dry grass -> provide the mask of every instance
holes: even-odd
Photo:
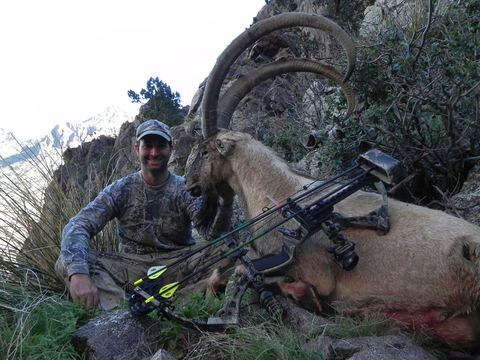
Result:
[[[73,191],[66,195],[55,179],[54,172],[60,165],[61,154],[48,155],[44,153],[36,154],[28,148],[19,149],[25,156],[24,166],[10,165],[0,156],[3,166],[0,178],[0,359],[28,359],[79,358],[69,344],[69,340],[82,318],[89,317],[88,313],[77,305],[69,301],[64,287],[55,275],[54,266],[59,254],[61,239],[61,231],[70,218],[74,216],[84,204],[85,200],[80,194]],[[112,247],[112,227],[108,227],[93,243],[101,248]],[[35,173],[35,181],[24,175],[26,166]]]
[[[4,267],[15,266],[19,268],[26,268],[36,273],[43,290],[63,291],[63,286],[57,279],[54,272],[54,266],[59,254],[61,239],[61,233],[65,225],[88,201],[80,189],[70,188],[67,195],[55,177],[55,171],[60,165],[61,154],[48,155],[44,153],[34,154],[27,148],[22,148],[22,153],[26,154],[26,162],[35,176],[33,181],[22,174],[13,166],[6,163],[5,159],[0,159],[5,164],[3,175],[0,179],[0,254]],[[117,247],[114,224],[111,224],[92,241],[92,247],[99,250],[111,250]],[[63,171],[61,176],[78,176],[75,174],[69,174]],[[74,178],[69,178],[70,182],[75,182]]]

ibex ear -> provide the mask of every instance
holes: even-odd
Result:
[[[215,144],[217,149],[220,153],[221,155],[226,156],[230,153],[234,146],[232,142],[228,140],[225,140],[223,141],[219,139],[217,139]]]

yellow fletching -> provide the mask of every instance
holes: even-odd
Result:
[[[155,279],[157,278],[164,273],[167,269],[165,268],[164,270],[157,272],[154,274],[148,277],[150,279]]]
[[[170,284],[164,286],[159,292],[160,295],[164,298],[169,298],[172,296],[179,286],[179,283],[177,282]]]
[[[149,279],[153,279],[152,280],[157,278],[164,273],[167,269],[167,267],[163,266],[157,266],[149,269],[147,273]],[[150,275],[151,274],[153,275]]]

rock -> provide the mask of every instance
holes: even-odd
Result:
[[[159,333],[159,326],[158,321],[149,316],[134,316],[127,310],[118,310],[116,311],[107,313],[93,319],[88,323],[80,328],[72,337],[71,342],[75,349],[80,355],[85,354],[85,359],[110,360],[120,360],[124,359],[132,360],[148,358],[158,350],[155,343],[155,338]],[[170,359],[167,357],[158,357],[155,359]]]
[[[175,358],[171,356],[168,352],[162,349],[161,349],[149,360],[175,360]]]
[[[321,358],[328,359],[339,358],[353,360],[393,360],[397,359],[406,360],[433,360],[438,359],[422,348],[411,343],[406,337],[399,335],[387,335],[389,336],[369,337],[365,337],[337,340],[327,336],[319,336],[315,341],[308,345],[316,350],[317,354],[321,354]],[[285,298],[281,300],[281,304],[287,311],[286,323],[291,327],[293,331],[306,334],[312,331],[321,334],[320,328],[328,326],[329,321],[323,317],[314,314],[298,306],[290,299]]]
[[[471,170],[465,182],[462,187],[461,191],[452,197],[451,200],[452,205],[457,208],[457,211],[468,221],[480,226],[480,189],[478,185],[480,182],[480,166],[477,166]]]
[[[189,154],[196,141],[201,138],[201,126],[199,122],[193,121],[177,126],[171,128],[174,149],[169,162],[169,170],[178,175],[183,176],[186,163]]]
[[[317,315],[307,310],[302,308],[298,305],[292,300],[288,298],[283,298],[279,300],[281,305],[286,311],[287,315],[285,321],[285,323],[289,325],[292,330],[303,333],[307,333],[311,331],[321,332],[320,329],[325,326],[329,322],[325,318]]]
[[[409,340],[402,336],[396,335],[394,336],[364,337],[341,340],[330,344],[331,348],[331,352],[330,356],[338,356],[343,359],[354,360],[392,360],[396,359],[407,360],[437,360],[439,359],[420,347],[412,344]]]

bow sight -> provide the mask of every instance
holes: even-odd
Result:
[[[356,165],[335,177],[310,189],[306,188],[302,194],[294,198],[288,198],[283,205],[270,198],[276,205],[250,221],[178,260],[166,267],[162,266],[151,268],[145,277],[135,282],[136,287],[130,299],[130,311],[136,315],[145,315],[156,309],[161,316],[187,326],[209,331],[218,331],[229,325],[239,323],[240,302],[247,288],[254,288],[259,294],[261,304],[274,318],[284,318],[285,311],[270,292],[266,290],[264,276],[278,270],[287,265],[293,260],[295,248],[321,229],[334,244],[327,251],[332,254],[334,262],[347,271],[353,270],[360,259],[355,252],[355,243],[347,240],[340,232],[350,227],[362,228],[375,230],[380,236],[389,231],[388,214],[388,204],[386,192],[382,182],[390,184],[397,178],[400,168],[398,161],[374,148],[356,158]],[[239,260],[245,268],[243,275],[235,282],[233,290],[227,299],[224,307],[205,323],[183,318],[174,313],[174,307],[170,299],[181,284],[227,257],[235,261]],[[334,212],[334,205],[372,182],[383,196],[383,204],[378,210],[360,217],[346,217]],[[177,282],[163,285],[163,275],[186,259],[212,245],[220,242],[226,244],[231,250],[222,252],[213,260]],[[275,228],[283,234],[283,247],[279,254],[266,258],[252,261],[247,255],[247,246]],[[240,232],[276,212],[280,212],[283,219],[254,237],[237,244]],[[327,189],[335,180],[356,173],[355,177],[307,205],[302,207],[299,203],[305,203],[309,197]],[[295,229],[287,229],[281,225],[293,219],[299,226]]]

